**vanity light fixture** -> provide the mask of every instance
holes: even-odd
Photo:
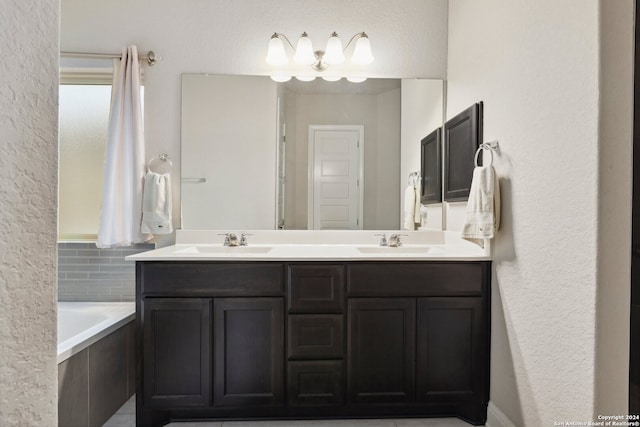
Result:
[[[303,65],[309,65],[316,71],[320,72],[326,70],[329,65],[335,65],[343,63],[346,59],[344,53],[355,39],[356,42],[351,60],[354,64],[361,66],[370,64],[374,58],[371,51],[371,47],[368,35],[364,32],[360,32],[353,35],[347,44],[343,49],[341,40],[336,32],[333,32],[327,42],[326,50],[313,50],[312,43],[306,32],[303,32],[297,43],[295,48],[288,38],[283,34],[275,32],[269,41],[267,54],[265,61],[270,65],[280,67],[286,65],[289,60],[285,51],[284,39],[295,53],[293,59],[296,64]],[[281,81],[283,73],[271,75],[275,81]],[[331,80],[325,77],[325,80],[332,81],[340,80],[338,78]],[[299,80],[306,81],[303,76]]]

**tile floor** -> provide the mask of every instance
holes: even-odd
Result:
[[[429,418],[425,419],[376,419],[342,420],[270,421],[235,421],[213,422],[175,422],[168,425],[171,427],[469,427],[470,424],[455,418]],[[135,394],[131,399],[124,404],[116,414],[105,423],[103,427],[135,427]]]

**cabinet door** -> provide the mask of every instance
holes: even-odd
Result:
[[[414,377],[415,371],[415,340],[416,300],[412,298],[385,299],[379,298],[364,298],[362,299],[350,299],[348,303],[348,397],[350,403],[397,403],[414,401],[415,385]]]
[[[444,201],[459,201],[468,199],[474,166],[474,156],[482,139],[483,105],[480,101],[447,121],[444,126]]]
[[[483,321],[482,298],[419,298],[418,303],[417,352],[417,386],[418,400],[426,402],[451,401],[468,401],[473,398],[476,402],[486,402],[487,396],[483,397],[486,386],[487,356],[486,352],[487,332]]]
[[[222,406],[275,406],[284,404],[284,306],[282,298],[230,298],[214,300],[215,322],[215,374],[214,397],[215,405]]]
[[[143,348],[142,352],[144,404],[154,407],[206,406],[210,404],[211,388],[210,372],[211,360],[211,300],[183,298],[177,299],[152,299],[146,298],[142,300],[143,322]]]

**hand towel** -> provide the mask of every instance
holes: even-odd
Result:
[[[484,249],[484,240],[493,238],[500,225],[500,194],[498,178],[492,166],[487,166],[478,166],[474,168],[471,187],[465,215],[465,219],[462,230],[462,238],[476,244]]]
[[[416,188],[411,184],[407,186],[405,191],[404,202],[404,211],[403,228],[407,230],[415,230],[415,225],[416,211],[418,211],[418,222],[420,221],[419,206],[420,206],[419,197],[417,200],[417,210],[416,207]]]
[[[415,182],[414,189],[415,204],[414,205],[414,223],[421,224],[421,214],[420,210],[421,206],[421,179],[422,178],[418,177]]]
[[[167,234],[172,232],[172,216],[171,212],[172,208],[171,180],[169,173],[164,174],[160,174],[153,172],[148,172],[145,177],[144,185],[143,204],[142,233]]]

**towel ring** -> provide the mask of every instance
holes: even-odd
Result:
[[[172,170],[173,164],[168,154],[162,153],[157,156],[151,159],[147,165],[148,171],[157,173],[162,174],[170,173]]]
[[[490,161],[488,166],[491,166],[493,162],[493,148],[489,145],[484,143],[480,145],[475,154],[474,163],[475,167],[479,167],[478,162],[479,155],[483,150],[487,150],[490,154]]]
[[[417,172],[411,172],[409,175],[408,181],[408,185],[414,186],[415,187],[418,182],[418,181],[420,178],[420,172],[416,171]]]

